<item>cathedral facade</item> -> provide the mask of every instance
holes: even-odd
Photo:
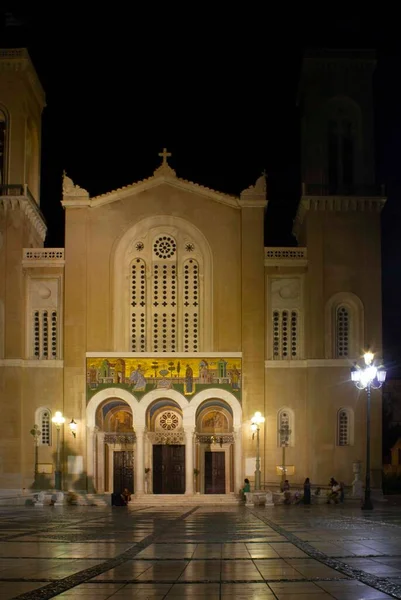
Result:
[[[5,423],[0,441],[0,490],[5,494],[31,487],[39,475],[54,487],[56,469],[62,474],[61,488],[110,493],[128,487],[138,497],[144,494],[237,494],[245,477],[254,482],[257,448],[250,425],[257,410],[266,418],[260,426],[261,481],[265,487],[279,485],[283,471],[290,482],[301,483],[307,476],[317,485],[327,484],[330,476],[351,484],[354,462],[364,461],[366,444],[366,399],[350,382],[350,368],[368,346],[381,357],[381,276],[380,211],[386,201],[374,178],[372,79],[375,60],[369,52],[307,54],[304,60],[299,97],[302,111],[302,193],[294,225],[298,247],[278,248],[264,247],[264,226],[267,201],[265,175],[238,196],[228,195],[178,177],[169,163],[169,152],[160,152],[160,166],[146,179],[94,198],[64,173],[62,205],[65,211],[65,248],[45,248],[46,227],[40,208],[40,134],[45,95],[26,50],[0,50],[0,402]],[[375,390],[372,400],[372,484],[379,487],[381,468],[381,394]],[[66,420],[58,427],[52,420],[58,410]]]

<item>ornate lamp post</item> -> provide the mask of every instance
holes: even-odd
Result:
[[[289,427],[289,423],[283,423],[278,431],[280,438],[280,444],[282,447],[282,466],[281,483],[281,487],[283,487],[286,477],[286,471],[285,454],[286,448],[289,444],[289,439],[291,434],[291,430]]]
[[[251,429],[253,432],[253,439],[256,431],[257,440],[256,455],[255,485],[255,491],[260,490],[261,481],[260,458],[260,425],[264,423],[266,419],[262,416],[261,412],[257,411],[252,418],[251,425]]]
[[[365,493],[364,501],[362,506],[362,510],[373,510],[373,505],[371,499],[370,476],[370,422],[371,400],[371,389],[379,389],[383,384],[386,378],[386,370],[382,366],[377,367],[373,365],[374,354],[367,351],[364,355],[364,365],[361,367],[356,364],[351,370],[351,379],[359,390],[366,390],[367,394],[367,419],[366,450],[366,470]]]
[[[55,486],[56,490],[61,490],[62,480],[61,463],[60,456],[60,428],[65,423],[65,419],[60,411],[56,411],[55,415],[52,419],[52,422],[55,424],[57,433],[56,444],[56,459],[55,482]]]

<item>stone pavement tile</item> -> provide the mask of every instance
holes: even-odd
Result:
[[[270,546],[280,557],[308,557],[308,555],[293,544],[289,542],[285,543],[281,543],[277,544],[272,543]]]
[[[215,558],[220,559],[222,554],[222,544],[205,544],[199,543],[193,555],[193,558],[210,558],[208,559]]]
[[[123,600],[126,598],[134,598],[140,600],[160,600],[164,599],[166,595],[171,588],[172,584],[139,583],[137,584],[127,584],[114,593],[110,597],[116,600]]]
[[[268,558],[266,559],[275,558],[279,558],[279,554],[268,544],[253,544],[245,544],[249,554],[252,558]]]
[[[180,576],[179,581],[184,581],[216,582],[220,580],[221,564],[220,566],[221,560],[206,561],[200,560],[198,561],[191,561]]]
[[[47,583],[41,582],[0,582],[0,600],[6,600],[11,599],[21,594],[35,590],[47,585]]]
[[[303,579],[306,578],[302,575],[295,569],[282,561],[278,561],[274,560],[268,561],[254,560],[255,566],[256,566],[265,580],[270,581],[285,579]],[[277,564],[282,562],[285,564]]]
[[[347,580],[349,581],[316,582],[316,585],[329,593],[338,600],[380,600],[392,597],[360,582],[355,580]]]
[[[188,564],[188,561],[180,561],[156,561],[148,562],[149,568],[141,574],[134,578],[138,581],[144,581],[148,582],[152,581],[159,582],[174,582],[179,579],[179,578],[186,568]]]
[[[340,557],[344,555],[344,549],[334,544],[330,544],[323,542],[313,542],[309,544],[317,550],[318,550],[323,553],[330,557]]]
[[[196,544],[152,544],[137,554],[136,557],[141,559],[146,558],[162,558],[160,559],[172,558],[179,559],[177,558],[185,559],[192,558],[197,546]]]
[[[196,598],[200,600],[206,599],[211,600],[219,600],[220,596],[220,583],[180,583],[172,586],[166,596],[166,600],[171,600],[174,598]]]
[[[298,596],[306,598],[307,595],[311,595],[315,599],[317,595],[324,593],[322,589],[313,583],[311,582],[278,582],[276,583],[272,582],[268,584],[278,599],[284,598],[288,600],[288,596],[295,598],[297,594]]]
[[[230,583],[221,585],[221,600],[255,600],[274,599],[275,597],[272,591],[267,584],[263,582],[264,583],[236,583],[238,584]]]
[[[374,563],[390,566],[397,568],[401,568],[401,556],[387,557],[382,556],[384,557],[375,557],[371,559]],[[401,549],[401,541],[400,543],[400,551]]]
[[[228,558],[226,559],[235,558],[250,558],[250,554],[247,548],[247,545],[243,543],[228,543],[222,545],[222,558]]]
[[[144,573],[152,567],[152,562],[148,561],[130,561],[117,567],[107,570],[89,581],[96,582],[104,580],[113,581],[135,580],[140,575]],[[152,580],[152,577],[148,578]]]
[[[221,579],[224,581],[253,581],[262,580],[262,576],[255,565],[251,560],[232,560],[228,561],[222,561],[221,566]]]

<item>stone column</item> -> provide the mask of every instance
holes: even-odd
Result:
[[[87,427],[86,444],[87,451],[86,452],[86,460],[87,482],[87,491],[91,493],[95,492],[96,488],[95,475],[96,470],[95,468],[96,452],[95,443],[96,439],[95,434],[95,429],[91,427]]]
[[[194,495],[194,467],[193,444],[193,440],[194,436],[192,430],[185,430],[185,495]]]
[[[238,494],[240,489],[243,487],[242,466],[242,434],[241,427],[237,427],[234,432],[234,482],[234,493]]]
[[[144,462],[144,434],[143,430],[137,430],[136,433],[136,441],[135,464],[135,494],[140,495],[144,493],[144,471],[145,467]]]
[[[152,478],[152,445],[150,441],[148,436],[147,431],[145,431],[144,438],[144,443],[145,451],[144,466],[146,468],[150,468],[151,471],[145,474],[145,493],[152,493],[152,489],[151,482]]]
[[[105,489],[104,481],[105,475],[105,449],[104,436],[105,436],[104,432],[98,432],[97,436],[98,452],[98,474],[97,489],[98,493],[104,493]]]

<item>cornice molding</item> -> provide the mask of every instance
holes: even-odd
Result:
[[[306,215],[308,211],[323,212],[323,211],[332,212],[361,212],[380,213],[386,202],[386,198],[382,196],[371,197],[361,196],[302,196],[298,207],[293,226],[293,235],[297,238]]]
[[[353,362],[349,359],[308,359],[304,360],[265,360],[265,369],[276,368],[286,369],[291,368],[345,368],[352,368]]]
[[[27,359],[29,360],[21,359],[0,359],[0,367],[4,367],[35,368],[52,368],[59,369],[64,367],[64,360],[47,360]]]
[[[38,207],[33,199],[29,195],[25,196],[0,196],[0,209],[6,213],[9,211],[20,210],[27,218],[38,234],[41,240],[44,241],[47,229],[44,219]]]

